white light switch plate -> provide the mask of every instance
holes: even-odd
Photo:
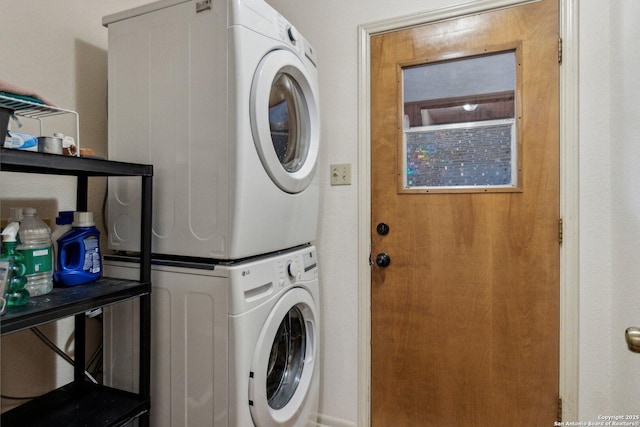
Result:
[[[330,182],[332,186],[339,185],[351,185],[351,164],[347,163],[343,164],[334,164],[330,165]]]

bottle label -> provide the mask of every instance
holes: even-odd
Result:
[[[47,247],[45,248],[21,249],[19,252],[23,254],[24,258],[23,262],[26,268],[25,275],[37,274],[49,272],[52,272],[52,254],[51,247]]]
[[[85,254],[84,258],[83,271],[85,271],[94,274],[100,273],[101,269],[101,256],[99,246],[99,239],[95,236],[90,236],[83,240],[85,248]]]

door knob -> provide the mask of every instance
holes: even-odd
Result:
[[[384,268],[390,265],[391,260],[389,255],[386,253],[381,253],[376,256],[376,264],[380,267]]]
[[[640,353],[640,328],[636,327],[630,327],[626,329],[625,336],[627,344],[629,350],[636,353]]]

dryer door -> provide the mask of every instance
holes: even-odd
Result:
[[[256,426],[261,427],[289,426],[296,422],[301,413],[305,413],[303,406],[307,404],[312,381],[319,381],[314,377],[314,367],[316,363],[318,336],[315,304],[310,294],[302,288],[294,288],[285,294],[276,304],[269,315],[260,333],[254,354],[250,376],[249,393],[251,415]]]
[[[314,176],[317,162],[320,132],[320,126],[316,75],[308,70],[298,56],[287,50],[275,50],[266,55],[259,64],[253,78],[251,94],[251,122],[254,142],[263,166],[274,183],[282,190],[289,193],[298,193],[304,190],[311,182]]]

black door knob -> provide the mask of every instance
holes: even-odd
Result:
[[[391,260],[389,255],[386,253],[381,253],[376,256],[376,264],[380,267],[384,268],[390,265]]]
[[[380,235],[387,235],[389,232],[389,226],[385,223],[379,223],[376,228],[377,233]]]

